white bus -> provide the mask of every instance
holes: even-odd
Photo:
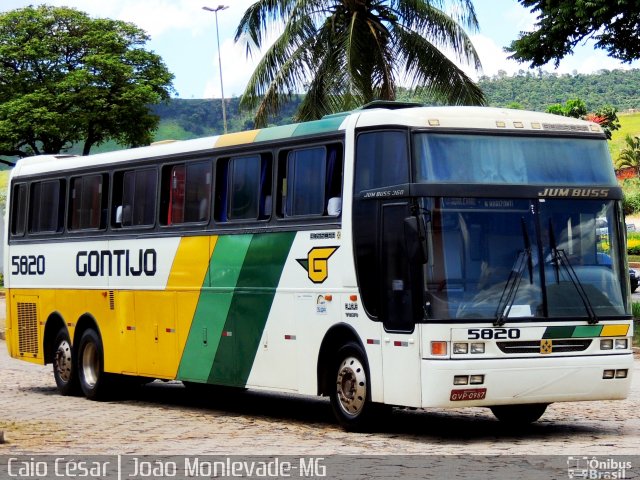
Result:
[[[378,102],[362,109],[311,122],[81,157],[44,156],[20,160],[11,174],[4,263],[7,292],[7,344],[12,357],[40,364],[51,363],[60,394],[82,393],[92,400],[108,395],[119,379],[134,377],[328,396],[338,421],[348,429],[364,428],[375,413],[393,406],[426,407],[488,406],[500,420],[525,423],[537,420],[552,402],[622,399],[628,395],[632,362],[632,318],[621,198],[604,137],[599,125],[579,120],[517,110],[456,107],[430,108]]]

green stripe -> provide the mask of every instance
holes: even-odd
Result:
[[[199,300],[180,364],[177,375],[178,380],[207,381],[219,343],[232,300],[235,287],[253,235],[226,235],[218,238]]]
[[[295,236],[295,232],[254,235],[242,267],[224,327],[225,331],[232,332],[232,336],[221,339],[209,377],[209,382],[240,386],[246,385],[260,342],[286,260]]]
[[[592,326],[577,326],[573,333],[572,338],[588,338],[599,337],[602,331],[603,325],[594,325]]]
[[[253,142],[265,141],[291,137],[298,126],[296,123],[291,125],[287,125],[275,127],[267,128],[260,130]]]
[[[344,115],[334,116],[315,121],[307,122],[299,124],[295,130],[292,136],[299,136],[323,133],[337,131],[341,125],[344,119],[349,114],[345,113]]]
[[[559,326],[555,327],[547,327],[543,335],[542,339],[570,338],[572,337],[575,328],[574,326]]]

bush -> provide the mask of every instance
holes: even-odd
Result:
[[[627,236],[627,253],[630,255],[640,255],[640,233],[636,233],[630,232]]]
[[[627,215],[640,213],[640,179],[636,178],[623,180],[621,185],[624,193],[623,205],[624,213]]]

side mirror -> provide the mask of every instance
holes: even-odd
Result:
[[[426,243],[426,229],[423,218],[419,216],[411,216],[404,219],[405,247],[409,258],[412,263],[425,264],[428,259],[428,255]]]

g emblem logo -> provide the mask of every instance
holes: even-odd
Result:
[[[308,272],[308,277],[312,282],[317,284],[322,283],[328,278],[328,260],[335,252],[339,247],[329,246],[331,247],[314,247],[309,251],[306,259],[297,259],[298,263]]]

